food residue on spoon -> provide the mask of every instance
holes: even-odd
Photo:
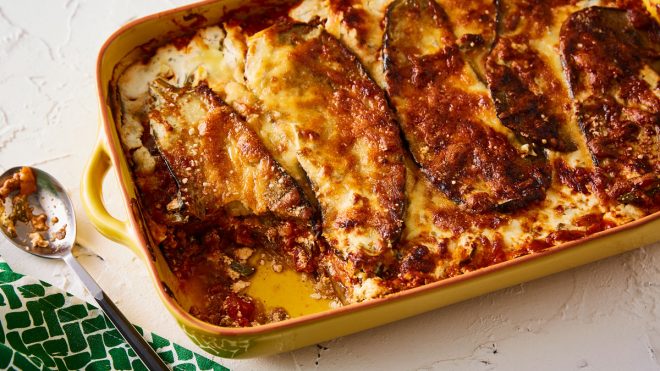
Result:
[[[49,246],[49,242],[38,232],[33,232],[29,234],[30,240],[31,243],[33,247],[38,247],[45,248]]]
[[[63,240],[66,236],[66,231],[67,225],[65,224],[58,230],[52,234],[51,241],[59,240]]]
[[[29,204],[28,197],[37,191],[36,179],[31,168],[27,167],[23,167],[11,177],[3,182],[0,188],[0,224],[9,236],[13,238],[17,236],[16,226],[17,222],[22,222],[31,226],[31,231],[28,235],[30,244],[35,248],[46,248],[50,247],[50,243],[43,233],[49,231],[48,222],[48,216],[44,213],[34,213],[34,209]],[[65,225],[51,235],[52,241],[65,239],[67,225]],[[11,210],[8,214],[5,204],[6,200],[17,191],[19,192],[11,198]],[[51,221],[51,225],[54,225],[60,220],[54,216]]]

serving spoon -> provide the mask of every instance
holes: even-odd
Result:
[[[150,370],[169,370],[160,358],[142,337],[85,269],[78,262],[71,252],[76,240],[76,219],[72,203],[61,184],[49,174],[36,168],[31,168],[36,180],[37,188],[36,192],[28,196],[28,202],[36,214],[45,213],[51,226],[46,237],[51,242],[47,248],[32,247],[29,236],[32,231],[31,227],[25,223],[16,223],[16,236],[11,237],[5,229],[1,228],[3,235],[19,248],[29,253],[40,257],[52,259],[62,259],[74,271],[104,312],[116,327],[119,332]],[[22,167],[16,167],[8,170],[0,176],[0,185],[19,171]],[[48,238],[52,235],[51,230],[56,231],[61,230],[66,232],[57,236],[62,238]]]

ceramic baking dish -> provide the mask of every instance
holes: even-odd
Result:
[[[138,52],[140,46],[177,35],[183,29],[214,24],[227,12],[238,7],[246,6],[245,0],[221,0],[202,2],[152,15],[132,22],[122,27],[109,38],[102,47],[97,62],[97,77],[101,125],[99,138],[82,178],[82,199],[89,218],[98,230],[108,238],[128,247],[144,261],[161,300],[189,337],[205,351],[223,357],[242,358],[259,356],[287,351],[399,320],[503,288],[575,267],[660,240],[660,212],[626,225],[595,234],[581,240],[563,244],[545,251],[526,256],[382,298],[256,327],[244,328],[223,328],[200,321],[188,313],[176,298],[174,278],[158,248],[150,243],[136,197],[136,190],[119,139],[110,103],[111,91],[110,84],[115,68],[122,68],[119,61],[130,53]],[[108,213],[102,202],[102,180],[111,167],[117,174],[128,216],[126,221],[117,220]]]

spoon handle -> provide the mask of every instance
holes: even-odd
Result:
[[[71,269],[75,272],[102,309],[123,337],[129,344],[140,358],[149,370],[169,370],[169,369],[150,346],[127,319],[84,268],[80,265],[73,255],[71,253],[64,255],[63,259]]]

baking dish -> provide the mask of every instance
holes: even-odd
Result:
[[[233,9],[246,6],[245,2],[236,0],[219,0],[202,2],[152,15],[129,23],[112,35],[101,48],[97,64],[97,79],[101,118],[101,128],[98,141],[82,179],[82,200],[89,218],[98,230],[107,237],[128,247],[145,262],[156,289],[164,304],[191,339],[207,352],[224,357],[243,358],[283,352],[384,324],[467,299],[489,292],[554,273],[651,243],[660,239],[660,212],[631,223],[589,236],[581,240],[563,244],[545,251],[498,264],[469,273],[378,299],[256,327],[244,328],[224,328],[205,323],[190,315],[177,300],[175,280],[158,248],[150,243],[141,213],[130,171],[122,150],[110,104],[111,93],[110,82],[122,59],[146,44],[155,44],[186,30],[216,23],[225,14]],[[119,221],[110,216],[102,202],[102,179],[111,167],[116,170],[128,216],[128,221]]]

